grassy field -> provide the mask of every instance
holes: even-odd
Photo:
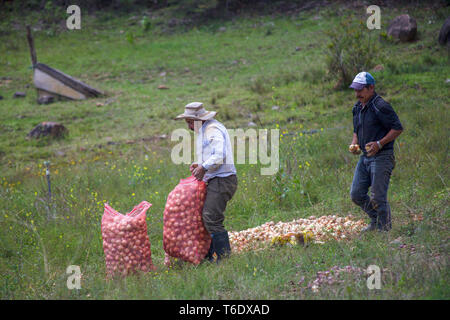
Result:
[[[329,215],[367,217],[350,201],[349,190],[357,158],[347,152],[352,133],[351,108],[355,101],[353,90],[335,90],[336,81],[327,70],[325,58],[329,38],[323,32],[337,27],[342,20],[366,21],[365,6],[350,8],[331,6],[292,14],[242,15],[230,20],[218,20],[194,26],[169,26],[170,10],[147,12],[152,27],[147,31],[141,24],[142,14],[116,15],[108,12],[83,16],[82,29],[73,31],[42,27],[34,32],[38,60],[106,92],[107,96],[83,101],[60,101],[47,105],[37,105],[23,23],[37,24],[38,14],[5,17],[0,27],[0,112],[0,298],[5,299],[449,299],[449,191],[448,183],[449,125],[449,52],[436,42],[439,30],[450,11],[449,7],[434,9],[416,6],[382,9],[382,30],[367,31],[380,48],[377,60],[385,69],[372,73],[377,81],[376,89],[397,111],[405,130],[395,144],[396,166],[391,179],[389,197],[393,215],[393,230],[387,234],[373,234],[344,241],[332,241],[307,247],[280,248],[234,255],[220,265],[203,264],[167,270],[163,265],[164,255],[162,240],[163,212],[167,196],[180,179],[190,175],[188,165],[174,165],[170,159],[172,130],[186,125],[172,120],[188,102],[203,101],[207,109],[218,110],[217,119],[230,128],[247,128],[250,121],[256,123],[256,128],[280,128],[280,169],[275,176],[260,176],[261,165],[237,164],[239,188],[226,210],[225,226],[231,232],[260,225],[267,221],[288,221],[302,217]],[[105,201],[122,213],[128,212],[143,199],[153,204],[147,215],[148,229],[156,272],[110,281],[106,280],[100,225]],[[374,264],[382,268],[382,289],[368,290],[365,276],[350,274],[342,282],[324,286],[316,293],[308,287],[320,271],[349,266],[365,269]],[[383,40],[382,32],[393,17],[406,11],[415,17],[419,27],[418,40],[409,44]],[[41,121],[59,121],[69,129],[69,136],[60,140],[26,140],[26,134]],[[82,272],[82,290],[67,290],[66,267],[79,264]],[[51,161],[53,202],[48,203],[44,161]],[[26,91],[24,99],[12,99],[15,91]]]

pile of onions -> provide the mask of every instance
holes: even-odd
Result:
[[[170,265],[170,257],[177,258],[197,265],[203,260],[209,249],[211,241],[210,235],[204,227],[202,217],[202,212],[204,203],[206,196],[206,184],[202,181],[198,181],[194,176],[185,179],[181,179],[179,184],[172,190],[168,196],[164,212],[163,221],[163,247],[166,253],[165,264]]]
[[[121,214],[105,203],[105,207],[101,225],[104,251],[106,263],[106,268],[108,276],[119,275],[125,276],[139,270],[144,272],[151,271],[155,269],[152,263],[149,237],[147,233],[146,212],[152,205],[144,200],[130,212],[126,215]]]
[[[343,217],[339,217],[335,215],[317,217],[311,216],[306,219],[299,219],[288,222],[281,222],[275,223],[271,221],[257,227],[248,229],[241,231],[233,231],[229,232],[230,243],[233,252],[240,252],[250,250],[257,250],[266,247],[271,244],[272,240],[276,237],[281,237],[288,234],[299,234],[312,233],[313,242],[318,243],[322,243],[330,239],[342,240],[350,237],[360,232],[367,224],[362,220],[354,220],[352,216]]]

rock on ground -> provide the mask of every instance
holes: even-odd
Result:
[[[32,138],[40,138],[40,136],[46,136],[50,135],[51,137],[56,138],[61,137],[68,133],[68,131],[62,124],[54,122],[43,122],[39,124],[36,127],[28,133],[27,137]]]
[[[26,96],[26,93],[24,92],[15,92],[13,96],[13,98],[21,98]]]
[[[390,24],[388,28],[387,34],[392,37],[398,39],[403,42],[411,41],[415,39],[417,34],[417,25],[416,20],[407,14],[402,14],[404,15],[397,16]]]
[[[53,96],[42,96],[40,97],[39,97],[37,101],[39,105],[40,104],[49,104],[54,102],[55,101]]]
[[[450,45],[450,17],[448,17],[445,21],[440,31],[438,40],[441,45]]]

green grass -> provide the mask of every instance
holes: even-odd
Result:
[[[375,74],[378,92],[393,105],[405,128],[396,145],[396,166],[391,181],[389,194],[393,215],[393,229],[389,234],[301,247],[274,249],[233,256],[219,266],[206,264],[166,270],[163,265],[162,217],[167,195],[189,172],[187,165],[175,165],[170,161],[171,131],[186,124],[172,120],[188,102],[203,101],[208,109],[218,110],[218,118],[229,128],[246,128],[249,121],[257,123],[259,127],[280,129],[280,171],[274,176],[260,176],[261,165],[237,165],[239,183],[238,190],[227,208],[225,226],[230,231],[246,229],[269,221],[287,221],[302,217],[333,214],[366,218],[350,201],[349,188],[357,159],[347,152],[352,133],[351,108],[355,99],[352,91],[334,91],[335,81],[327,77],[324,54],[327,41],[321,30],[335,26],[342,17],[331,8],[316,12],[321,19],[311,19],[317,14],[310,12],[291,17],[254,16],[167,32],[161,24],[147,32],[130,16],[84,16],[81,31],[34,32],[38,60],[107,92],[107,97],[82,101],[61,101],[48,105],[36,105],[36,91],[32,88],[29,53],[23,31],[2,29],[0,47],[0,78],[0,89],[0,138],[0,298],[8,299],[448,299],[448,176],[449,84],[445,82],[450,70],[447,50],[437,45],[437,35],[446,15],[431,14],[424,8],[416,8],[415,13],[420,28],[419,41],[403,45],[381,40],[382,54],[379,61],[386,69]],[[120,280],[106,281],[100,226],[105,201],[121,212],[128,212],[143,199],[154,204],[147,214],[148,230],[156,272]],[[344,279],[344,283],[326,286],[316,293],[307,288],[318,272],[349,265],[365,269],[373,263],[384,269],[381,290],[367,290],[366,277]],[[60,121],[70,130],[68,138],[61,140],[25,140],[26,134],[40,121]],[[83,274],[81,290],[67,290],[65,269],[72,264],[79,265]],[[48,206],[43,160],[51,160],[53,202]],[[26,99],[12,99],[13,92],[27,91]],[[398,238],[415,250],[390,243]],[[383,12],[383,21],[389,21],[397,12]],[[57,218],[48,223],[47,214],[56,214]],[[165,21],[163,10],[154,21]],[[167,85],[169,90],[157,90],[159,84]],[[419,214],[423,215],[423,222],[412,219]],[[111,103],[96,107],[97,102],[104,103],[113,98]],[[313,135],[302,132],[317,129]],[[170,139],[158,139],[164,133]]]

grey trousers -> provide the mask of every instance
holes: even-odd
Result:
[[[212,234],[226,231],[223,224],[225,218],[224,214],[227,203],[233,196],[237,188],[237,178],[235,174],[227,177],[216,177],[208,181],[207,192],[202,214],[204,226],[209,233]]]

